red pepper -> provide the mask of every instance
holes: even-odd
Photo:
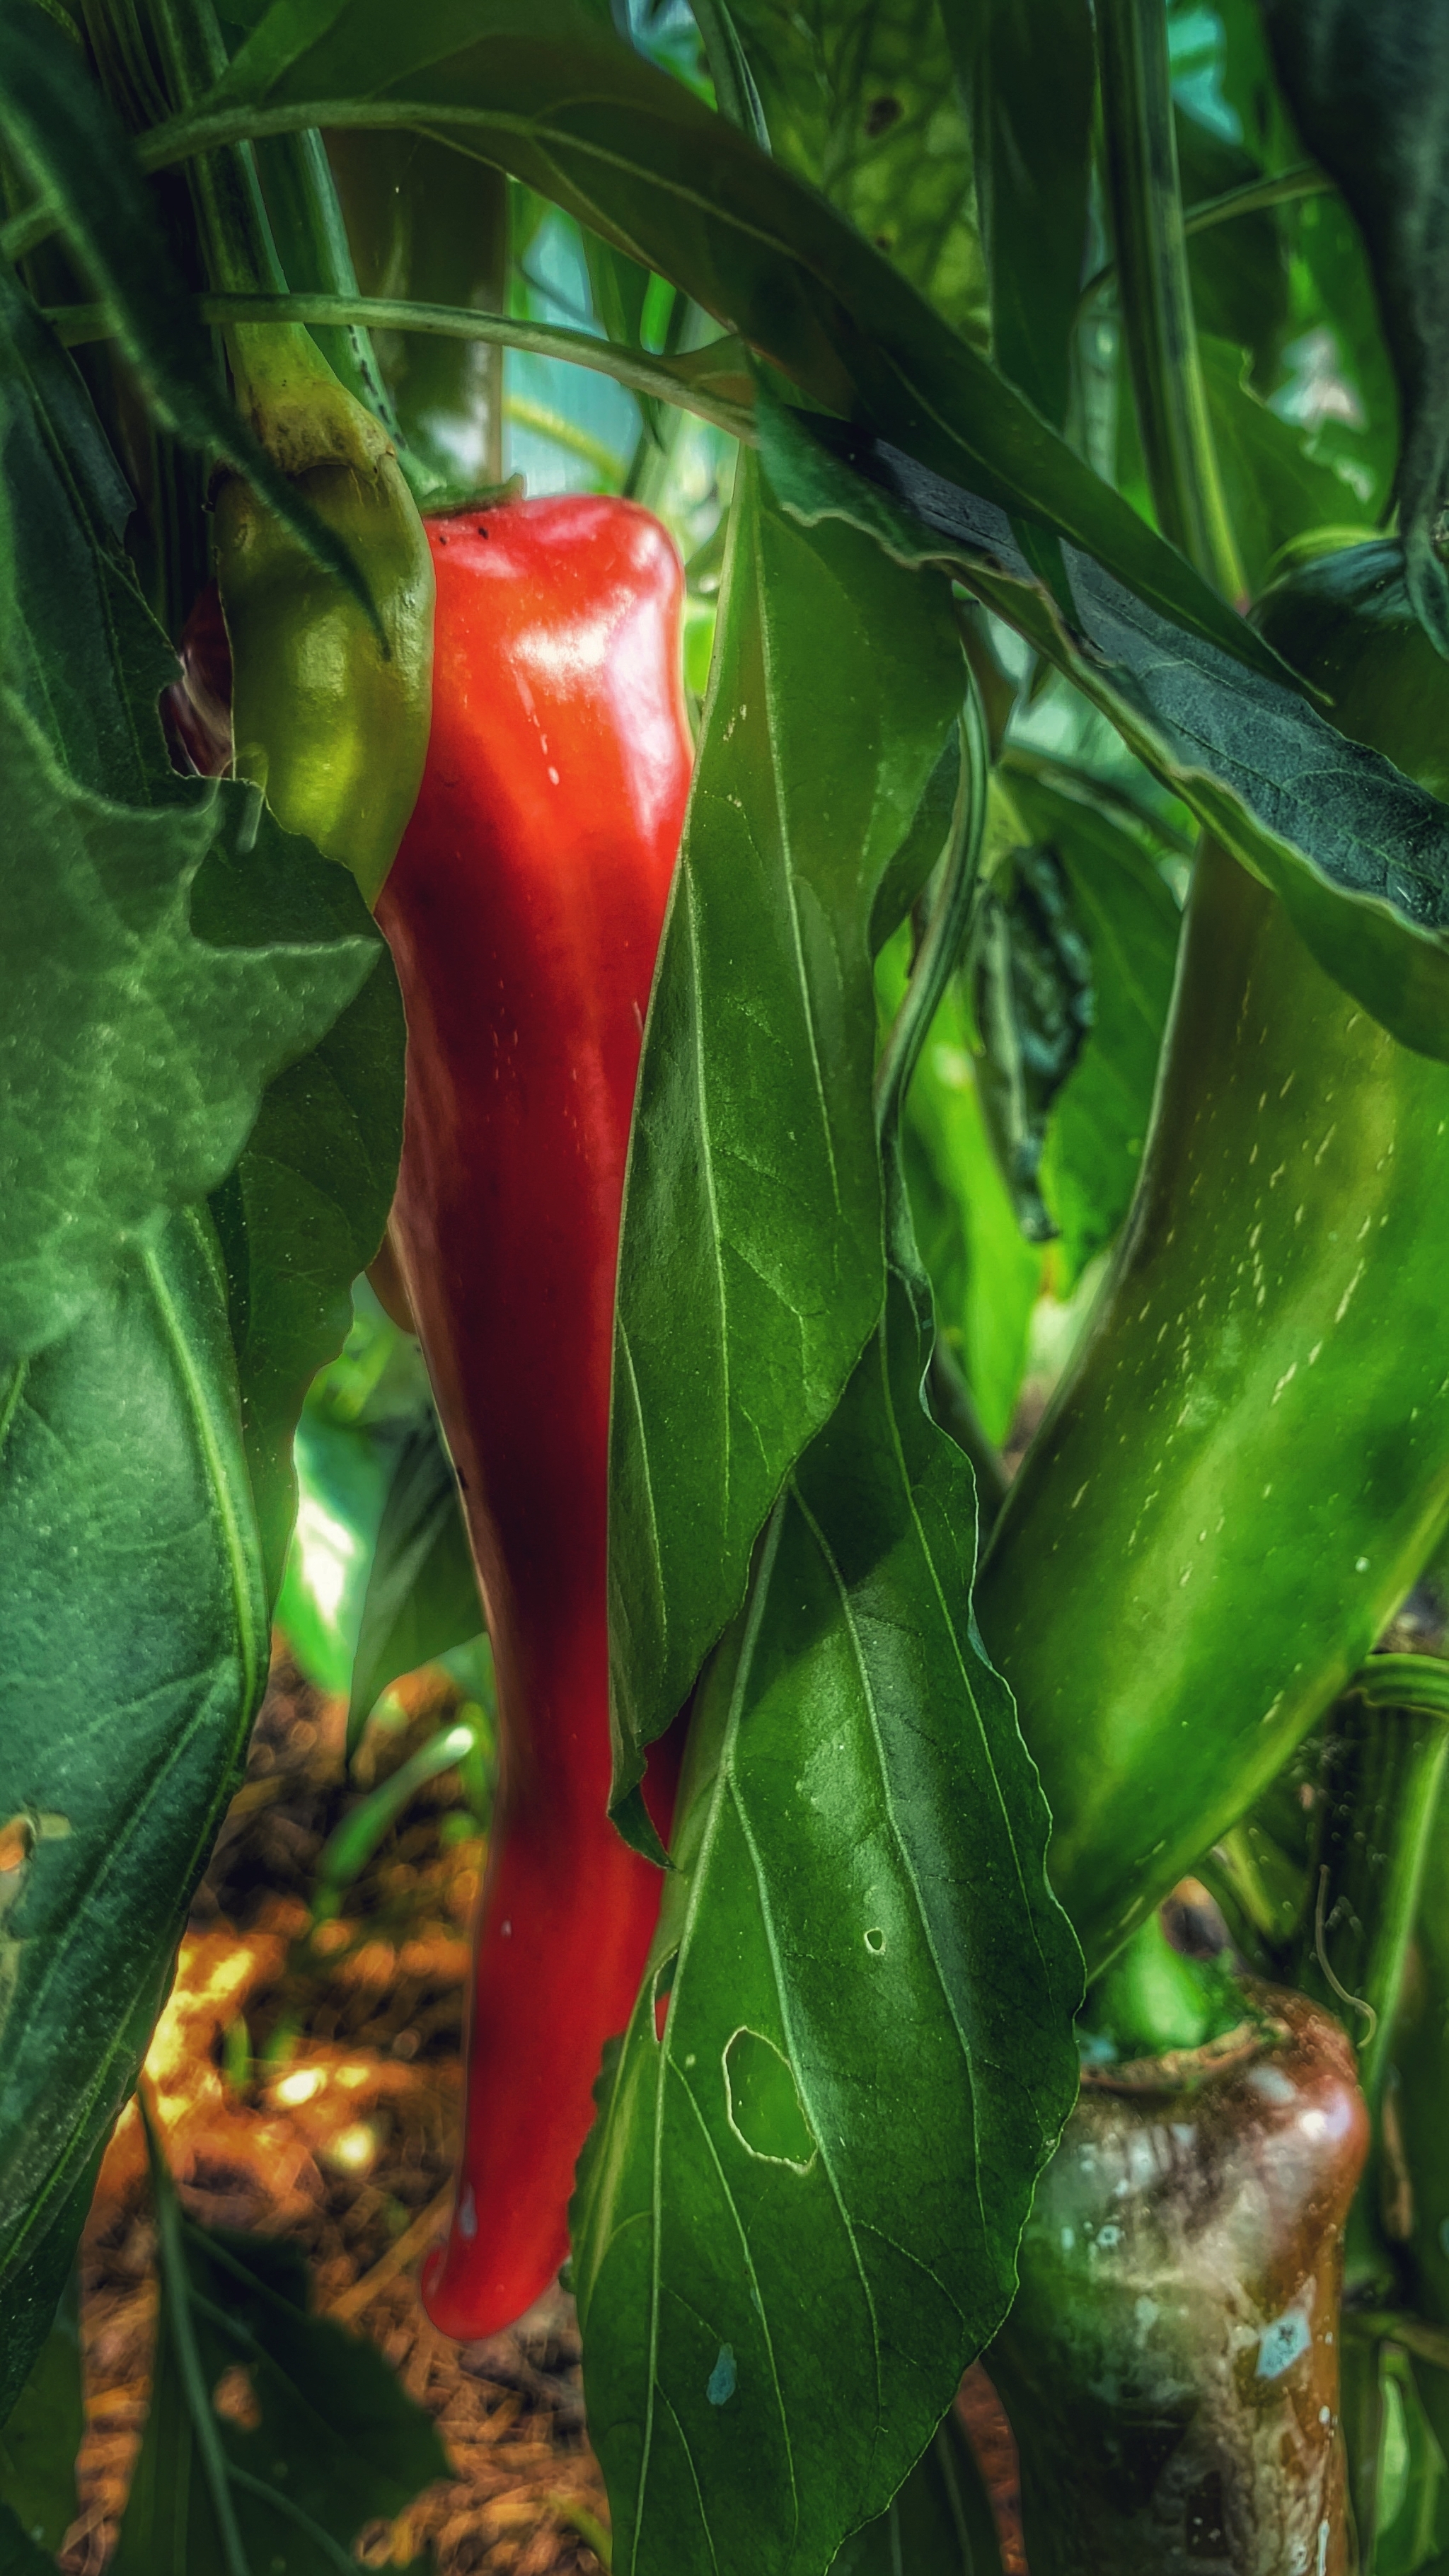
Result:
[[[437,586],[433,726],[420,798],[377,909],[401,978],[409,1029],[405,1142],[392,1233],[461,1484],[496,1656],[502,1741],[500,1797],[477,1934],[464,2139],[451,2237],[424,2282],[430,2316],[448,2334],[473,2338],[508,2324],[545,2288],[567,2250],[567,2206],[605,2040],[626,2025],[657,1916],[662,1875],[623,1844],[609,1821],[606,1577],[607,1444],[615,1277],[625,1162],[645,1011],[688,790],[691,750],[680,679],[681,566],[666,533],[646,512],[620,500],[572,497],[502,505],[430,525]],[[655,1774],[656,1823],[671,1785]]]

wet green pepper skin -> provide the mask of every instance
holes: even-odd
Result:
[[[1198,2051],[1089,2079],[1037,2195],[1020,2254],[1021,2291],[989,2361],[1021,2447],[1026,2551],[1036,2576],[1348,2576],[1349,2550],[1338,2398],[1342,2230],[1367,2147],[1368,2127],[1350,2045],[1337,2025],[1302,1996],[1258,1989],[1264,2026]]]
[[[1006,1502],[977,1593],[980,1628],[1012,1687],[1056,1822],[1048,1866],[1094,1971],[1265,1785],[1375,1641],[1427,1557],[1449,1509],[1449,1340],[1443,1327],[1449,1259],[1449,1068],[1401,1048],[1321,972],[1277,900],[1211,844],[1195,870],[1154,1120],[1134,1208],[1096,1322]],[[1432,787],[1449,789],[1449,671],[1413,624],[1375,546],[1305,573],[1266,604],[1265,631],[1333,692],[1342,729],[1366,736],[1366,704],[1379,748]]]
[[[297,477],[299,487],[325,520],[345,537],[366,573],[387,637],[387,655],[358,601],[306,558],[294,539],[238,478],[223,483],[215,504],[216,562],[234,669],[233,718],[236,773],[260,783],[279,821],[352,870],[370,903],[380,890],[416,800],[430,725],[433,580],[426,534],[390,451],[366,458],[321,460]]]

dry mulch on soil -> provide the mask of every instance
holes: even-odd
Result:
[[[486,1850],[454,1772],[420,1790],[347,1897],[344,1915],[309,1932],[313,1871],[324,1840],[360,1792],[393,1770],[452,1715],[458,1695],[438,1670],[394,1687],[392,1732],[373,1723],[350,1781],[343,1761],[344,1705],[314,1692],[280,1656],[252,1744],[246,1783],[233,1802],[196,1901],[172,1996],[147,2057],[155,2119],[186,2210],[199,2223],[287,2237],[309,2257],[318,2307],[373,2340],[436,2422],[454,2472],[393,2524],[374,2526],[357,2544],[362,2565],[407,2566],[431,2546],[440,2576],[597,2576],[608,2516],[603,2484],[586,2436],[574,2306],[558,2287],[510,2332],[461,2349],[434,2331],[419,2302],[418,2265],[446,2224],[461,2096],[461,2051],[470,1921]],[[122,2117],[103,2166],[81,2253],[86,2432],[77,2470],[81,2508],[59,2562],[69,2576],[100,2576],[111,2550],[146,2417],[158,2295],[144,2141],[134,2104]],[[961,2408],[1002,2517],[1005,2576],[1026,2576],[1015,2515],[1015,2447],[983,2374],[969,2373]]]

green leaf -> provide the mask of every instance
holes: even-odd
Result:
[[[1372,514],[1352,481],[1319,451],[1317,441],[1269,408],[1246,383],[1247,350],[1201,335],[1199,341],[1208,406],[1224,490],[1249,590],[1256,595],[1265,585],[1280,548],[1306,531],[1327,526],[1373,534]]]
[[[1020,843],[983,897],[973,943],[973,1009],[983,1043],[977,1071],[983,1107],[1021,1230],[1032,1241],[1047,1241],[1057,1230],[1042,1198],[1038,1173],[1047,1126],[1056,1099],[1080,1059],[1092,1017],[1093,995],[1090,953],[1075,915],[1069,882],[1058,854],[1047,845]]]
[[[318,886],[328,866],[305,843],[282,834],[251,790],[226,783],[173,810],[135,809],[111,804],[70,783],[17,699],[0,690],[0,769],[7,780],[3,875],[7,935],[0,961],[4,1104],[0,1157],[8,1178],[0,1224],[0,1360],[37,1352],[66,1331],[107,1284],[127,1247],[150,1241],[168,1212],[217,1186],[242,1150],[268,1081],[317,1042],[377,966],[383,949],[358,900],[342,936],[329,896],[314,896],[309,933],[274,942],[256,900],[289,868]],[[193,889],[198,916],[235,905],[247,919],[247,945],[214,945],[192,926]]]
[[[835,2562],[830,2576],[1003,2576],[1000,2548],[993,2515],[970,2444],[954,2407],[949,2410],[925,2452],[883,2516],[850,2539]]]
[[[748,462],[739,477],[710,695],[681,858],[657,967],[635,1111],[620,1260],[611,1456],[610,1605],[617,1795],[639,1780],[645,1746],[670,1722],[745,1589],[751,1548],[795,1457],[830,1415],[878,1314],[884,1285],[880,1183],[872,1113],[871,928],[881,886],[930,784],[964,681],[947,595],[902,573],[853,531],[802,532],[760,501]],[[940,852],[941,839],[918,849],[912,884],[889,872],[893,898],[903,908]]]
[[[1050,1107],[1039,1177],[1047,1207],[1061,1235],[1068,1287],[1092,1255],[1111,1241],[1130,1206],[1150,1116],[1159,1051],[1171,994],[1179,929],[1179,908],[1140,836],[1126,830],[1106,808],[1041,771],[1029,776],[1017,769],[1010,776],[1012,799],[1037,846],[1052,851],[1070,884],[1077,923],[1089,946],[1093,1013],[1084,1046]]]
[[[746,49],[776,157],[822,193],[956,329],[982,342],[987,320],[981,244],[973,218],[971,137],[952,77],[951,56],[940,14],[925,0],[850,0],[850,5],[786,6],[784,0],[733,0],[732,16]]]
[[[30,2373],[54,2328],[72,2274],[75,2250],[90,2206],[108,2131],[102,2130],[87,2163],[81,2166],[44,2234],[27,2257],[6,2274],[0,2292],[0,2425],[5,2424],[21,2399]]]
[[[156,701],[176,669],[168,642],[143,601],[121,541],[134,506],[74,364],[0,268],[0,481],[7,503],[0,532],[0,651],[6,678],[71,779],[92,793],[136,805],[178,799],[179,785],[167,761]]]
[[[1278,893],[1318,962],[1401,1042],[1433,1057],[1449,1055],[1449,811],[1380,756],[1345,738],[1292,687],[1243,670],[1210,645],[1167,623],[1090,560],[1064,548],[1083,643],[1072,638],[999,512],[938,478],[900,450],[762,401],[760,417],[765,474],[783,507],[809,527],[836,515],[866,529],[901,563],[946,565],[1065,675],[1113,724],[1128,747],[1245,865]]]
[[[55,2559],[35,2542],[10,2506],[0,2500],[0,2576],[53,2576]]]
[[[129,2090],[166,1987],[189,1896],[204,1865],[265,1679],[268,1639],[259,1550],[241,1445],[223,1283],[205,1219],[182,1213],[146,1249],[136,1248],[72,1333],[0,1378],[0,1770],[21,1865],[5,1873],[0,1941],[0,2032],[6,2072],[0,2115],[0,2302],[7,2310],[25,2262],[85,2209],[71,2200]]]
[[[277,0],[208,102],[150,137],[142,158],[152,169],[259,125],[376,123],[380,109],[502,166],[696,299],[827,408],[866,420],[1009,512],[1020,512],[1096,555],[1166,614],[1263,672],[1278,667],[1254,633],[902,278],[891,262],[809,187],[566,0],[426,0],[383,16],[366,0]]]
[[[182,2221],[166,2186],[169,2207],[160,2213],[162,2305],[150,2411],[114,2558],[113,2576],[338,2576],[356,2565],[351,2545],[366,2521],[396,2517],[427,2486],[451,2472],[432,2420],[407,2396],[380,2350],[310,2311],[310,2278],[301,2250],[285,2242],[201,2230]],[[240,2424],[212,2403],[228,2373],[241,2374],[256,2421]],[[232,2534],[223,2532],[211,2470],[231,2511]]]
[[[75,2464],[84,2429],[81,2365],[79,2280],[73,2269],[55,2320],[23,2388],[0,2433],[0,2501],[13,2511],[29,2539],[54,2553],[78,2512]]]
[[[1449,128],[1449,47],[1440,13],[1417,0],[1262,0],[1265,22],[1277,72],[1308,148],[1337,183],[1364,237],[1401,398],[1402,424],[1397,480],[1400,530],[1414,606],[1440,651],[1449,656],[1449,577],[1443,557],[1443,515],[1449,507]]]
[[[1072,350],[1087,242],[1091,136],[1096,76],[1091,10],[1083,0],[944,0],[942,15],[962,86],[972,98],[978,210],[989,270],[992,354],[1003,373],[1058,429],[1066,423]]]
[[[750,1596],[699,1686],[654,1957],[581,2169],[572,2225],[591,2433],[610,2488],[617,2576],[673,2576],[685,2564],[736,2576],[810,2576],[889,2501],[951,2401],[960,2372],[1010,2303],[1018,2236],[1039,2171],[1077,2089],[1070,2018],[1079,1990],[1075,1945],[1044,1878],[1047,1813],[1004,1686],[985,1660],[969,1614],[976,1520],[970,1467],[922,1408],[930,1306],[907,1243],[896,1240],[884,1313],[832,1421],[803,1458],[763,1537]]]
[[[317,564],[334,575],[371,613],[369,586],[346,545],[304,500],[263,449],[221,390],[208,337],[201,328],[137,165],[133,144],[95,82],[86,74],[79,48],[36,6],[14,0],[0,12],[0,133],[58,221],[67,241],[108,308],[155,418],[194,448],[216,451],[243,474]]]
[[[386,1226],[401,1150],[405,1032],[401,1000],[390,955],[378,941],[373,971],[318,1044],[267,1086],[240,1158],[210,1202],[226,1265],[247,1453],[272,1595],[280,1579],[297,1502],[292,1442],[304,1398],[318,1368],[342,1347],[352,1319],[351,1284],[376,1252]],[[197,934],[219,945],[262,932],[279,944],[343,947],[357,939],[377,940],[354,878],[273,828],[242,872],[209,868],[198,883],[191,917]]]
[[[400,1441],[371,1563],[352,1675],[348,1736],[356,1736],[388,1683],[481,1634],[486,1624],[454,1470],[432,1407]]]

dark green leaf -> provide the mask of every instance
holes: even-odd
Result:
[[[976,1521],[970,1467],[920,1402],[930,1331],[924,1285],[904,1244],[894,1255],[884,1315],[829,1426],[803,1458],[764,1536],[748,1604],[711,1661],[697,1704],[654,1957],[580,2174],[573,2230],[591,2434],[610,2486],[617,2576],[676,2576],[681,2565],[811,2576],[858,2526],[882,2512],[950,2402],[960,2371],[1010,2303],[1017,2240],[1037,2174],[1075,2093],[1076,1948],[1045,1882],[1046,1811],[1003,1684],[984,1660],[969,1615]]]
[[[830,2576],[1002,2576],[1001,2552],[990,2504],[958,2414],[953,2406],[885,2514],[849,2540],[836,2561]]]
[[[1449,493],[1449,19],[1422,0],[1263,0],[1265,22],[1279,77],[1308,147],[1338,184],[1364,236],[1401,396],[1402,428],[1396,491],[1408,579],[1416,610],[1441,651],[1449,656],[1449,578],[1444,561]]]
[[[982,255],[974,219],[970,134],[952,79],[950,50],[935,0],[850,0],[850,5],[786,6],[786,0],[734,0],[733,13],[757,84],[773,151],[792,170],[815,185],[957,329],[984,341],[987,320]]]
[[[670,1722],[745,1588],[751,1548],[793,1459],[831,1413],[879,1311],[883,1285],[880,1184],[872,1115],[871,926],[881,883],[928,787],[963,690],[963,668],[946,595],[903,574],[852,530],[807,535],[758,500],[752,466],[739,479],[712,683],[685,838],[651,1002],[631,1149],[620,1264],[611,1465],[610,1596],[619,1791],[638,1781],[646,1744]],[[918,849],[915,885],[891,882],[903,906],[940,853],[940,840]]]
[[[875,532],[879,543],[903,562],[947,564],[1069,678],[1146,765],[1241,861],[1277,891],[1318,962],[1403,1043],[1438,1058],[1449,1050],[1449,812],[1380,756],[1340,735],[1292,686],[1245,672],[1210,645],[1165,622],[1090,560],[1064,548],[1085,650],[1070,637],[999,512],[935,476],[901,452],[814,419],[763,404],[760,423],[767,478],[785,507],[809,526],[836,514]]]
[[[1093,996],[1090,952],[1075,916],[1070,884],[1058,853],[1048,845],[1020,845],[981,903],[973,950],[973,1012],[984,1044],[978,1071],[982,1102],[1022,1232],[1032,1241],[1047,1241],[1057,1230],[1040,1192],[1039,1171],[1049,1116],[1064,1085],[1078,1064],[1092,1019]]]
[[[318,883],[339,873],[273,823],[253,791],[226,783],[173,810],[128,809],[102,801],[67,780],[19,702],[0,692],[0,769],[5,777],[3,1002],[4,1126],[0,1155],[7,1176],[0,1230],[0,1356],[33,1354],[65,1331],[106,1284],[126,1246],[149,1241],[167,1212],[217,1186],[246,1143],[266,1083],[314,1044],[355,996],[383,953],[358,899],[344,931]],[[288,867],[313,882],[312,924],[304,937],[274,941],[249,896]],[[216,945],[196,935],[189,913],[206,914],[205,865],[215,886],[235,887],[248,915],[249,945]]]
[[[1092,1013],[1085,1044],[1052,1103],[1040,1165],[1041,1190],[1060,1234],[1069,1286],[1089,1258],[1111,1240],[1130,1206],[1150,1116],[1159,1050],[1171,993],[1179,927],[1179,908],[1140,837],[1131,833],[1102,805],[1038,772],[1032,776],[1018,769],[1010,775],[1011,795],[1033,844],[1054,854],[1070,886],[1075,916],[1091,957]]]
[[[216,451],[244,474],[309,555],[370,608],[368,585],[347,547],[304,500],[259,444],[220,389],[209,340],[201,328],[138,169],[132,143],[95,82],[86,73],[79,50],[38,7],[13,0],[0,12],[0,133],[57,217],[65,238],[105,301],[157,419],[194,447]]]
[[[1235,218],[1189,237],[1188,256],[1195,319],[1200,332],[1223,340],[1250,354],[1252,372],[1266,392],[1275,380],[1290,313],[1288,249],[1284,219],[1277,209]],[[1262,175],[1258,158],[1179,109],[1175,124],[1184,207],[1222,195]]]
[[[127,1261],[71,1334],[0,1379],[0,1776],[23,1862],[5,1875],[0,1944],[0,2029],[7,2077],[0,2101],[0,2278],[7,2280],[50,2235],[127,2094],[165,1991],[189,1895],[204,1864],[266,1675],[268,1638],[259,1549],[242,1452],[223,1281],[205,1219],[185,1212]]]
[[[85,2425],[81,2369],[79,2279],[73,2268],[54,2323],[0,2435],[0,2500],[12,2509],[30,2540],[56,2552],[78,2511],[75,2464]]]
[[[87,2215],[108,2133],[103,2129],[93,2148],[89,2162],[79,2168],[67,2193],[53,2206],[54,2216],[29,2255],[7,2274],[0,2289],[0,2425],[4,2424],[23,2393],[28,2376],[53,2329],[73,2268],[74,2253]]]
[[[351,1322],[351,1284],[379,1247],[395,1185],[401,1142],[405,1032],[400,995],[390,957],[378,942],[375,969],[317,1046],[268,1085],[241,1157],[211,1202],[226,1265],[248,1461],[262,1533],[270,1593],[280,1580],[297,1497],[291,1443],[304,1397],[317,1369],[341,1347]],[[191,920],[199,936],[221,945],[261,934],[286,945],[345,943],[375,936],[351,874],[316,858],[305,845],[273,831],[242,871],[209,866],[198,883]]]
[[[173,2207],[162,2223],[162,2306],[150,2412],[112,2567],[115,2576],[237,2576],[237,2560],[224,2546],[207,2471],[207,2435],[216,2447],[246,2567],[256,2576],[334,2576],[356,2565],[350,2546],[368,2520],[396,2517],[427,2486],[450,2472],[432,2420],[410,2399],[376,2346],[309,2312],[310,2284],[304,2256],[291,2244],[198,2229],[179,2221]],[[256,2420],[245,2425],[211,2405],[218,2385],[229,2372],[242,2375]],[[211,2416],[198,2440],[199,2410]]]
[[[992,353],[1005,376],[1059,429],[1066,421],[1070,384],[1070,356],[1085,262],[1095,66],[1091,11],[1085,0],[943,0],[942,15],[963,88],[972,99],[978,208],[989,277]]]
[[[1277,667],[1250,629],[901,277],[888,258],[806,185],[565,0],[428,0],[382,15],[365,0],[276,1],[205,109],[150,140],[144,159],[160,167],[204,136],[219,139],[267,119],[334,126],[376,119],[379,108],[501,165],[695,298],[828,408],[866,420],[1009,512],[1021,512],[1096,555],[1161,610],[1260,671]]]
[[[36,2544],[10,2506],[0,2500],[0,2576],[53,2576],[55,2558]]]
[[[454,1472],[432,1407],[401,1439],[372,1560],[352,1676],[349,1734],[357,1735],[389,1681],[478,1636],[486,1625]]]
[[[7,500],[9,561],[0,577],[0,642],[5,676],[62,766],[82,789],[128,803],[176,802],[180,788],[166,758],[156,700],[176,669],[169,646],[142,599],[120,541],[133,506],[76,367],[0,268],[0,483]]]

